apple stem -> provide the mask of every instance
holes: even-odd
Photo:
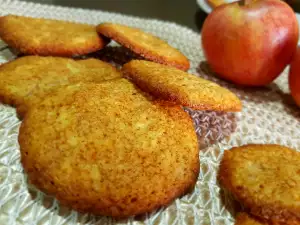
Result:
[[[249,4],[251,1],[252,0],[240,0],[239,3],[240,6],[244,6]]]

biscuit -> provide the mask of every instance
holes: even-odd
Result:
[[[121,76],[119,72],[114,67],[107,63],[94,59],[80,60],[76,61],[72,59],[56,57],[25,56],[0,66],[0,100],[2,103],[9,104],[16,106],[19,114],[22,117],[26,113],[27,109],[38,102],[49,92],[60,86],[81,82],[100,82],[111,79],[120,78]]]
[[[212,82],[187,73],[172,67],[167,66],[152,62],[140,60],[133,60],[123,66],[122,71],[125,77],[130,79],[140,87],[143,91],[151,93],[155,96],[166,100],[173,101],[181,105],[190,107],[197,110],[229,111],[240,111],[242,107],[241,102],[237,96],[228,90]]]
[[[300,168],[299,164],[300,160],[300,154],[292,149],[283,146],[270,144],[262,145],[250,144],[243,146],[233,148],[225,152],[220,164],[219,177],[220,184],[225,188],[253,215],[264,220],[275,221],[284,224],[300,224]]]
[[[243,212],[244,213],[239,213],[237,217],[236,218],[235,225],[268,225],[268,223],[263,222],[253,218],[254,217],[249,216],[248,214]]]
[[[177,197],[187,192],[195,185],[199,171],[199,153],[197,139],[191,118],[179,106],[166,103],[153,102],[150,97],[140,91],[131,83],[125,79],[118,79],[97,84],[93,83],[77,84],[65,87],[52,93],[36,107],[31,108],[25,116],[20,129],[19,140],[22,163],[31,183],[47,193],[54,195],[61,203],[79,211],[121,218],[148,212],[161,206],[165,206]]]
[[[189,69],[190,65],[189,61],[181,52],[174,48],[164,41],[154,36],[139,29],[126,26],[125,25],[109,23],[104,23],[97,26],[97,32],[101,35],[110,38],[129,49],[135,53],[140,55],[144,57],[145,59],[159,63],[169,65],[185,71]]]
[[[71,57],[75,55],[81,55],[96,51],[103,48],[108,42],[102,38],[97,34],[95,26],[89,25],[49,19],[35,18],[14,15],[0,16],[0,38],[8,44],[9,46],[14,48],[24,54],[29,55],[54,56],[58,56]]]

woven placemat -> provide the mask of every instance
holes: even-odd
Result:
[[[229,225],[233,224],[237,206],[232,200],[222,193],[216,181],[218,166],[224,150],[239,145],[249,143],[276,143],[300,149],[300,112],[294,104],[288,94],[287,71],[270,86],[262,89],[241,89],[216,78],[205,61],[201,47],[199,33],[173,23],[144,19],[100,11],[69,8],[14,1],[1,1],[0,15],[12,14],[59,19],[94,24],[110,21],[137,27],[154,34],[167,41],[186,55],[191,63],[191,73],[214,81],[232,90],[242,99],[244,107],[242,112],[237,114],[230,114],[211,112],[202,112],[185,109],[194,119],[196,131],[201,143],[200,159],[201,163],[200,175],[195,188],[192,192],[175,201],[169,206],[140,217],[119,221],[106,217],[96,217],[92,215],[78,213],[61,206],[54,198],[45,195],[27,183],[27,179],[20,162],[19,146],[17,140],[20,122],[17,118],[14,108],[0,104],[0,224],[9,225],[22,224],[26,225],[99,224],[140,224],[159,225],[168,224]],[[17,56],[0,41],[0,64],[13,59]],[[235,124],[235,117],[239,118]],[[235,129],[234,133],[230,134]]]

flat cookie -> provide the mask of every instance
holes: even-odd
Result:
[[[152,62],[140,60],[133,60],[123,66],[122,71],[125,77],[130,79],[140,87],[143,91],[148,92],[155,96],[166,100],[173,101],[180,105],[190,107],[197,110],[230,111],[240,111],[242,107],[241,103],[238,97],[228,90],[212,82],[187,73],[172,67],[167,66]]]
[[[262,145],[251,144],[239,147],[236,147],[224,152],[224,155],[220,165],[219,175],[219,179],[222,186],[232,193],[232,194],[240,203],[244,205],[251,214],[265,220],[280,222],[284,224],[300,224],[300,172],[300,154],[294,150],[283,146],[270,144]]]
[[[166,205],[192,188],[197,180],[199,169],[199,153],[197,139],[191,118],[178,106],[165,103],[152,102],[150,97],[140,91],[131,83],[125,79],[118,79],[97,84],[90,83],[71,85],[52,93],[43,101],[27,113],[20,128],[19,141],[21,153],[21,160],[30,181],[42,190],[55,196],[62,203],[79,211],[115,217],[126,217],[147,212]]]
[[[268,223],[265,223],[261,221],[259,221],[250,216],[246,213],[239,213],[237,217],[236,218],[235,225],[268,225]]]
[[[100,82],[121,77],[120,73],[115,68],[109,64],[99,60],[93,59],[80,60],[76,61],[72,59],[55,57],[25,56],[0,66],[0,101],[6,104],[10,104],[16,106],[19,114],[23,116],[27,109],[41,100],[49,92],[60,86],[77,83],[78,82]]]
[[[185,71],[189,69],[190,65],[189,60],[180,52],[176,49],[172,47],[164,41],[150,34],[138,29],[119,24],[108,23],[104,23],[97,26],[97,32],[102,35],[106,37],[110,38],[129,49],[135,53],[140,55],[144,57],[145,59],[167,65],[172,66]]]
[[[64,21],[54,20],[50,19],[36,18],[12,15],[9,15],[0,17],[0,38],[4,40],[8,45],[16,49],[22,53],[28,55],[55,56],[71,57],[75,55],[82,55],[102,49],[107,43],[106,41],[97,34],[95,26],[85,24],[81,24]]]

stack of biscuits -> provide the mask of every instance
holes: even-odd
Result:
[[[138,29],[119,24],[105,23],[95,26],[48,19],[42,19],[11,15],[0,17],[0,37],[11,47],[19,51],[23,56],[0,66],[0,99],[2,103],[15,106],[22,122],[19,134],[21,161],[31,183],[43,191],[56,197],[61,203],[79,211],[121,218],[145,213],[165,205],[193,188],[197,180],[200,166],[198,143],[192,120],[182,107],[187,107],[198,110],[209,110],[227,112],[241,111],[241,102],[237,96],[230,91],[214,83],[185,72],[190,68],[189,60],[180,52],[161,39]],[[78,57],[104,49],[111,39],[140,56],[140,60],[131,60],[119,70],[112,65],[95,58],[78,59]]]

